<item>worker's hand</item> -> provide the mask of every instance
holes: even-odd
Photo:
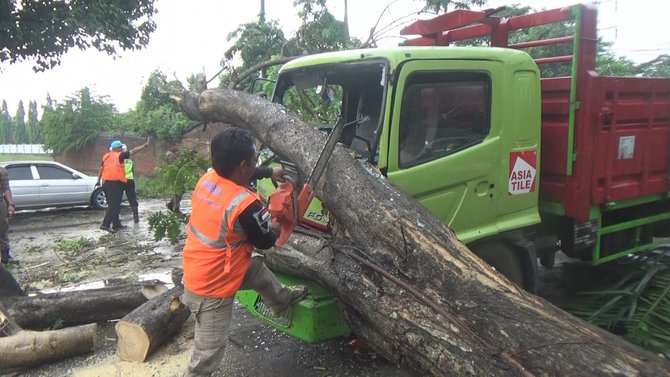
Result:
[[[280,167],[274,167],[272,171],[272,175],[271,176],[272,180],[279,182],[283,182],[284,180],[283,175],[284,177],[285,172],[283,167],[279,166]]]
[[[13,217],[13,216],[15,212],[15,206],[14,204],[10,204],[9,206],[8,204],[8,217]]]

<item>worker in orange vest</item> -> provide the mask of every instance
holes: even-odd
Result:
[[[258,196],[247,188],[252,179],[270,175],[281,180],[283,168],[274,168],[270,173],[255,169],[256,153],[253,136],[247,131],[232,126],[216,134],[211,143],[211,160],[213,169],[202,176],[192,194],[191,203],[192,210],[187,229],[187,238],[183,252],[183,272],[184,292],[181,298],[196,317],[194,351],[185,376],[208,376],[219,368],[224,355],[231,320],[234,297],[239,289],[254,289],[275,313],[280,313],[307,295],[307,288],[301,285],[290,288],[282,286],[265,264],[261,255],[252,255],[254,249],[268,249],[273,246],[279,234],[279,226],[272,222],[266,207]]]
[[[119,140],[114,140],[110,145],[109,152],[103,156],[100,170],[96,187],[101,185],[105,193],[107,204],[106,212],[100,229],[113,233],[118,230],[127,227],[121,224],[119,216],[121,202],[125,185],[127,181],[124,161],[135,153],[145,148],[149,145],[149,138],[145,143],[129,151],[122,151],[123,143]]]

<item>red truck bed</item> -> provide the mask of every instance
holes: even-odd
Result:
[[[539,50],[543,55],[534,57],[538,66],[562,64],[567,67],[566,76],[542,78],[542,127],[540,200],[562,204],[565,215],[580,221],[588,220],[590,209],[594,206],[670,191],[670,78],[602,77],[595,72],[596,44],[596,10],[583,4],[505,19],[493,16],[492,12],[454,11],[430,20],[418,21],[403,30],[402,34],[419,34],[423,37],[407,41],[407,45],[445,45],[474,38],[486,39],[491,46],[522,49],[532,54]],[[571,26],[572,35],[512,43],[509,35],[553,23],[566,23]],[[547,56],[547,46],[569,45],[571,53]]]
[[[588,211],[592,205],[599,205],[669,191],[670,127],[670,79],[603,77],[593,74],[584,79],[586,90],[576,92],[580,107],[576,112],[574,130],[574,161],[572,165],[572,175],[566,174],[569,126],[569,107],[570,78],[542,79],[542,149],[540,187],[540,196],[542,200],[562,203],[568,216],[581,220],[588,220]]]

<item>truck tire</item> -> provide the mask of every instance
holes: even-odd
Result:
[[[525,285],[523,267],[517,254],[512,247],[500,239],[498,242],[487,242],[470,246],[472,251],[483,260],[520,287],[524,289]]]

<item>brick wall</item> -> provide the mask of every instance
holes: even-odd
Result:
[[[80,151],[66,153],[55,157],[55,160],[87,174],[98,176],[102,155],[108,152],[111,141],[119,139],[131,149],[144,143],[147,139],[131,133],[102,133],[96,141]],[[155,169],[160,163],[170,144],[163,142],[157,142],[153,140],[149,146],[132,156],[136,174],[152,176],[155,174]],[[204,155],[209,156],[209,150],[210,142],[214,135],[227,126],[222,123],[210,123],[205,127],[201,126],[188,133],[181,142],[180,149],[200,149]]]

